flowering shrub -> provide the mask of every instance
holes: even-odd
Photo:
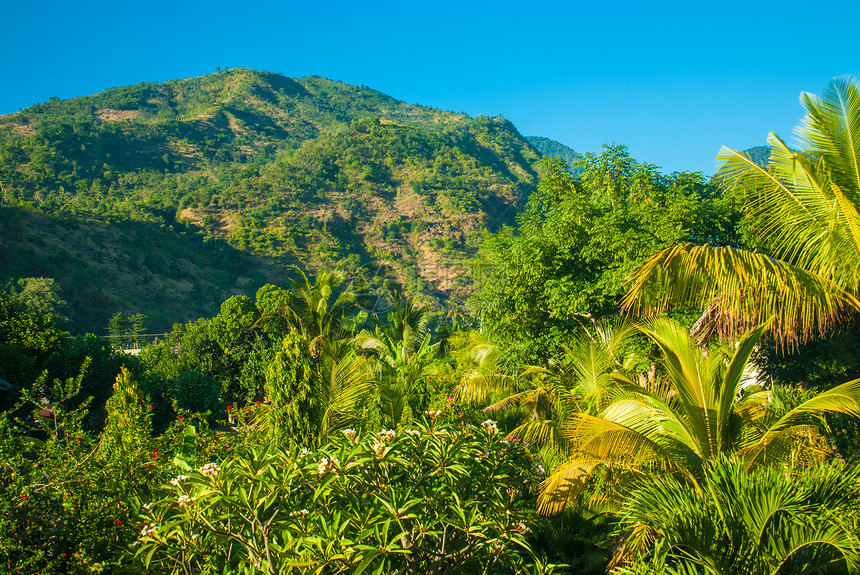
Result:
[[[107,572],[127,559],[116,553],[115,547],[133,542],[135,533],[129,526],[129,518],[135,518],[134,500],[148,493],[148,485],[158,481],[162,469],[149,456],[146,434],[147,416],[127,372],[123,372],[108,406],[110,421],[100,441],[84,428],[89,401],[78,404],[72,399],[79,397],[83,375],[48,385],[44,376],[38,380],[32,391],[26,390],[18,407],[0,417],[0,572],[11,574],[54,574]]]
[[[533,489],[541,478],[532,455],[521,446],[476,426],[456,427],[431,424],[418,426],[403,433],[390,430],[362,434],[350,429],[315,451],[266,447],[207,464],[168,483],[161,499],[143,507],[135,555],[148,571],[167,573],[202,572],[273,573],[343,572],[486,573],[520,573],[532,560],[528,537],[540,519],[535,513]]]

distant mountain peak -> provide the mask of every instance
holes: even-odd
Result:
[[[574,163],[579,155],[570,147],[557,141],[546,137],[536,136],[525,136],[526,140],[543,155],[554,157],[559,156],[563,158],[571,169]]]

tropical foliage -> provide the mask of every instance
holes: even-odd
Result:
[[[623,566],[612,571],[613,575],[703,574],[748,573],[783,575],[798,573],[854,573],[860,566],[860,539],[857,535],[858,491],[860,484],[857,469],[840,462],[819,466],[799,475],[788,475],[780,468],[748,470],[741,461],[730,459],[717,459],[705,465],[703,486],[696,486],[675,475],[644,485],[624,502],[617,531],[624,539],[614,561]]]
[[[513,358],[523,363],[542,363],[554,355],[584,326],[594,320],[617,315],[622,281],[653,252],[690,239],[723,243],[734,241],[733,219],[735,215],[731,198],[718,197],[713,186],[700,173],[660,174],[655,166],[636,162],[623,146],[612,145],[599,154],[586,154],[571,167],[577,172],[576,177],[561,159],[544,159],[538,191],[530,196],[528,206],[518,217],[518,229],[506,228],[486,239],[484,247],[490,264],[474,298],[485,331],[514,354]]]
[[[428,331],[429,318],[426,311],[415,307],[412,303],[403,301],[396,291],[391,294],[394,308],[388,314],[387,322],[381,321],[377,315],[373,315],[374,333],[364,330],[355,337],[354,342],[357,348],[376,358],[376,372],[379,383],[380,410],[385,424],[395,427],[411,421],[415,412],[419,413],[427,403],[426,383],[430,376],[430,364],[437,354],[439,343],[431,344],[431,335]]]
[[[396,432],[363,433],[346,428],[340,438],[313,451],[257,448],[173,479],[161,498],[143,507],[141,544],[136,552],[150,573],[200,572],[209,569],[239,573],[361,573],[450,573],[522,572],[534,558],[527,536],[541,521],[534,511],[534,494],[528,491],[536,474],[536,464],[526,449],[503,440],[489,425],[486,429],[440,425],[432,420],[427,423]]]
[[[772,392],[761,387],[750,372],[749,358],[767,326],[761,326],[744,335],[734,349],[718,348],[704,350],[697,345],[683,327],[664,318],[646,323],[640,329],[660,350],[660,375],[654,378],[635,378],[620,372],[612,373],[617,386],[611,390],[612,399],[594,414],[583,411],[571,413],[561,424],[561,434],[573,449],[569,458],[555,469],[542,486],[540,507],[549,512],[555,512],[592,485],[597,473],[605,480],[603,497],[617,497],[616,490],[643,483],[654,473],[677,472],[699,487],[705,463],[727,455],[737,455],[746,468],[775,465],[791,468],[808,465],[829,455],[830,448],[821,432],[824,414],[837,413],[860,417],[860,379],[839,385],[780,413]]]
[[[682,302],[709,308],[709,331],[717,329],[726,336],[773,318],[770,331],[789,345],[829,332],[860,308],[858,297],[860,235],[860,87],[849,78],[834,79],[820,98],[806,93],[800,99],[807,113],[797,132],[801,149],[794,150],[773,133],[767,138],[772,150],[767,168],[757,165],[747,154],[723,148],[719,157],[724,163],[720,173],[722,181],[739,191],[761,251],[688,244],[665,249],[648,260],[635,274],[623,305],[637,313],[666,309],[672,303]]]
[[[748,160],[732,153],[722,180],[736,184],[721,192],[700,174],[661,175],[656,167],[634,161],[620,145],[574,158],[575,166],[546,158],[542,182],[513,229],[487,235],[481,255],[474,250],[481,214],[504,215],[531,182],[518,137],[499,119],[472,120],[397,103],[374,92],[311,78],[293,82],[274,75],[238,71],[191,82],[139,86],[68,103],[53,102],[0,120],[0,177],[21,221],[0,224],[98,281],[111,282],[35,231],[73,197],[80,212],[106,219],[135,237],[134,217],[166,226],[140,241],[181,235],[174,248],[195,247],[168,274],[190,294],[177,300],[164,291],[163,318],[193,299],[199,277],[213,278],[206,289],[221,305],[151,341],[144,333],[151,318],[106,300],[98,314],[112,337],[69,334],[57,325],[76,326],[77,282],[64,286],[41,271],[11,276],[0,296],[0,563],[11,574],[220,573],[579,573],[712,575],[730,573],[856,573],[860,568],[860,471],[860,393],[853,331],[800,349],[798,359],[779,356],[769,332],[796,343],[841,321],[856,293],[852,259],[851,217],[825,211],[825,195],[848,214],[854,192],[845,162],[824,153],[829,134],[844,135],[855,97],[850,81],[831,88],[847,102],[839,112],[832,94],[808,101],[809,150],[776,149],[770,168],[747,173]],[[466,306],[460,276],[441,274],[434,297],[460,293],[445,310],[414,297],[424,273],[406,260],[433,265],[457,252],[484,256],[479,294]],[[182,148],[170,148],[156,171],[123,151],[111,158],[92,145],[109,134],[114,144],[138,141],[142,127],[156,148],[168,127],[188,136]],[[639,269],[631,302],[667,304],[689,292],[695,305],[658,317],[618,319],[624,278],[653,252],[683,242],[709,243],[671,248]],[[426,209],[437,202],[458,241],[414,217],[388,219],[393,211]],[[662,292],[659,283],[693,262],[713,267],[722,284],[703,275]],[[151,293],[160,290],[159,276],[146,273],[156,252],[143,248],[126,262]],[[704,298],[705,285],[739,290],[740,311]],[[385,252],[398,271],[388,280],[360,263]],[[251,267],[220,235],[237,247],[282,258]],[[199,270],[220,257],[232,267],[226,279]],[[782,302],[795,310],[756,324],[754,318]],[[789,191],[806,206],[806,220],[784,205]],[[201,218],[207,241],[174,218]],[[92,258],[123,258],[121,249],[95,247]],[[818,222],[823,254],[813,255],[812,219]],[[308,268],[282,266],[294,257],[314,260]],[[734,336],[728,344],[706,337],[714,331]],[[371,117],[352,117],[356,99]],[[208,109],[209,91],[221,98],[218,109]],[[54,130],[58,115],[75,125]],[[740,222],[739,196],[750,210]],[[384,225],[364,216],[386,213]],[[128,212],[112,208],[120,195]],[[297,121],[283,124],[285,108]]]

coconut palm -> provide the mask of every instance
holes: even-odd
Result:
[[[410,420],[412,416],[410,401],[414,399],[414,393],[418,384],[429,376],[430,363],[437,356],[439,343],[431,343],[431,336],[428,330],[429,319],[425,310],[403,300],[397,292],[392,290],[391,295],[394,305],[385,322],[375,315],[371,317],[375,331],[362,330],[353,340],[357,348],[376,359],[376,374],[378,385],[380,408],[388,423],[395,427]]]
[[[345,284],[345,278],[341,273],[320,270],[313,281],[300,269],[296,269],[297,275],[293,280],[289,295],[289,301],[284,305],[264,315],[258,320],[258,324],[277,325],[286,332],[292,326],[308,340],[312,354],[316,356],[325,353],[336,355],[340,353],[333,349],[349,339],[344,323],[350,313],[354,311],[355,295]]]
[[[800,100],[807,114],[796,131],[801,149],[794,150],[772,132],[768,138],[772,151],[767,169],[757,165],[748,155],[724,147],[717,158],[724,163],[719,173],[723,181],[741,193],[752,226],[767,253],[727,247],[685,245],[666,249],[649,259],[633,276],[622,306],[639,314],[663,310],[675,303],[691,303],[707,309],[713,325],[725,335],[736,334],[773,318],[770,329],[780,342],[790,345],[827,332],[860,308],[860,114],[860,87],[848,77],[833,80],[821,97],[803,93]]]
[[[585,412],[573,413],[560,423],[560,433],[575,450],[542,484],[539,506],[543,512],[558,512],[572,499],[578,498],[599,477],[606,488],[600,493],[608,497],[648,480],[654,473],[677,473],[693,484],[700,485],[704,463],[729,454],[736,454],[749,468],[774,463],[790,466],[807,465],[828,455],[831,450],[818,428],[824,414],[839,413],[860,418],[860,379],[848,382],[818,395],[783,413],[778,413],[771,401],[774,393],[754,384],[746,388],[749,357],[768,326],[762,325],[745,334],[734,349],[720,348],[707,352],[699,347],[684,328],[671,320],[662,318],[649,321],[639,328],[660,350],[663,377],[639,379],[619,372],[613,375],[619,390],[608,403],[595,414]]]
[[[582,412],[594,414],[607,404],[616,386],[609,374],[628,364],[630,357],[622,357],[622,351],[632,332],[628,323],[614,327],[596,324],[595,328],[566,346],[560,358],[551,360],[544,366],[527,365],[520,374],[515,376],[498,371],[498,347],[483,341],[473,347],[471,355],[476,369],[466,373],[456,391],[461,399],[481,403],[491,402],[484,411],[498,411],[518,406],[524,415],[523,423],[512,432],[526,441],[533,442],[552,452],[568,452],[571,446],[562,432],[562,423],[574,414]]]
[[[860,517],[860,468],[852,468],[838,460],[792,476],[777,468],[747,470],[739,459],[727,458],[709,462],[704,469],[704,489],[700,489],[678,476],[659,477],[638,489],[623,503],[618,531],[622,541],[613,561],[619,566],[612,575],[702,574],[707,575],[741,574],[782,575],[802,573],[856,573],[860,565],[860,540],[856,524]]]

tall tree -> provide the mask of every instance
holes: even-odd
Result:
[[[68,304],[61,296],[61,286],[52,278],[24,278],[17,280],[18,290],[14,290],[14,297],[18,304],[24,312],[50,317],[55,324],[62,324],[68,321]]]
[[[623,146],[607,146],[601,154],[586,154],[574,167],[578,173],[575,177],[561,160],[544,159],[538,192],[531,196],[526,210],[518,218],[518,229],[506,228],[486,240],[484,247],[489,263],[474,300],[484,331],[508,350],[510,356],[525,363],[540,363],[559,352],[583,323],[618,313],[618,301],[623,294],[623,280],[654,251],[695,238],[723,243],[731,233],[731,209],[720,209],[727,201],[714,196],[714,190],[701,174],[662,175],[655,166],[636,162]]]
[[[349,340],[349,335],[345,329],[343,323],[346,317],[355,310],[355,295],[345,283],[345,278],[341,273],[320,270],[313,281],[299,268],[292,284],[288,299],[279,304],[271,301],[259,322],[270,327],[292,325],[308,340],[311,354],[317,356],[323,353],[339,354],[334,348]]]
[[[437,356],[439,343],[432,343],[428,327],[429,318],[425,310],[403,300],[398,292],[391,290],[394,305],[385,322],[375,315],[371,317],[374,324],[374,333],[364,330],[353,339],[358,348],[375,357],[380,409],[388,424],[396,427],[411,420],[415,408],[424,408],[419,404],[418,387],[427,379],[430,361]]]

